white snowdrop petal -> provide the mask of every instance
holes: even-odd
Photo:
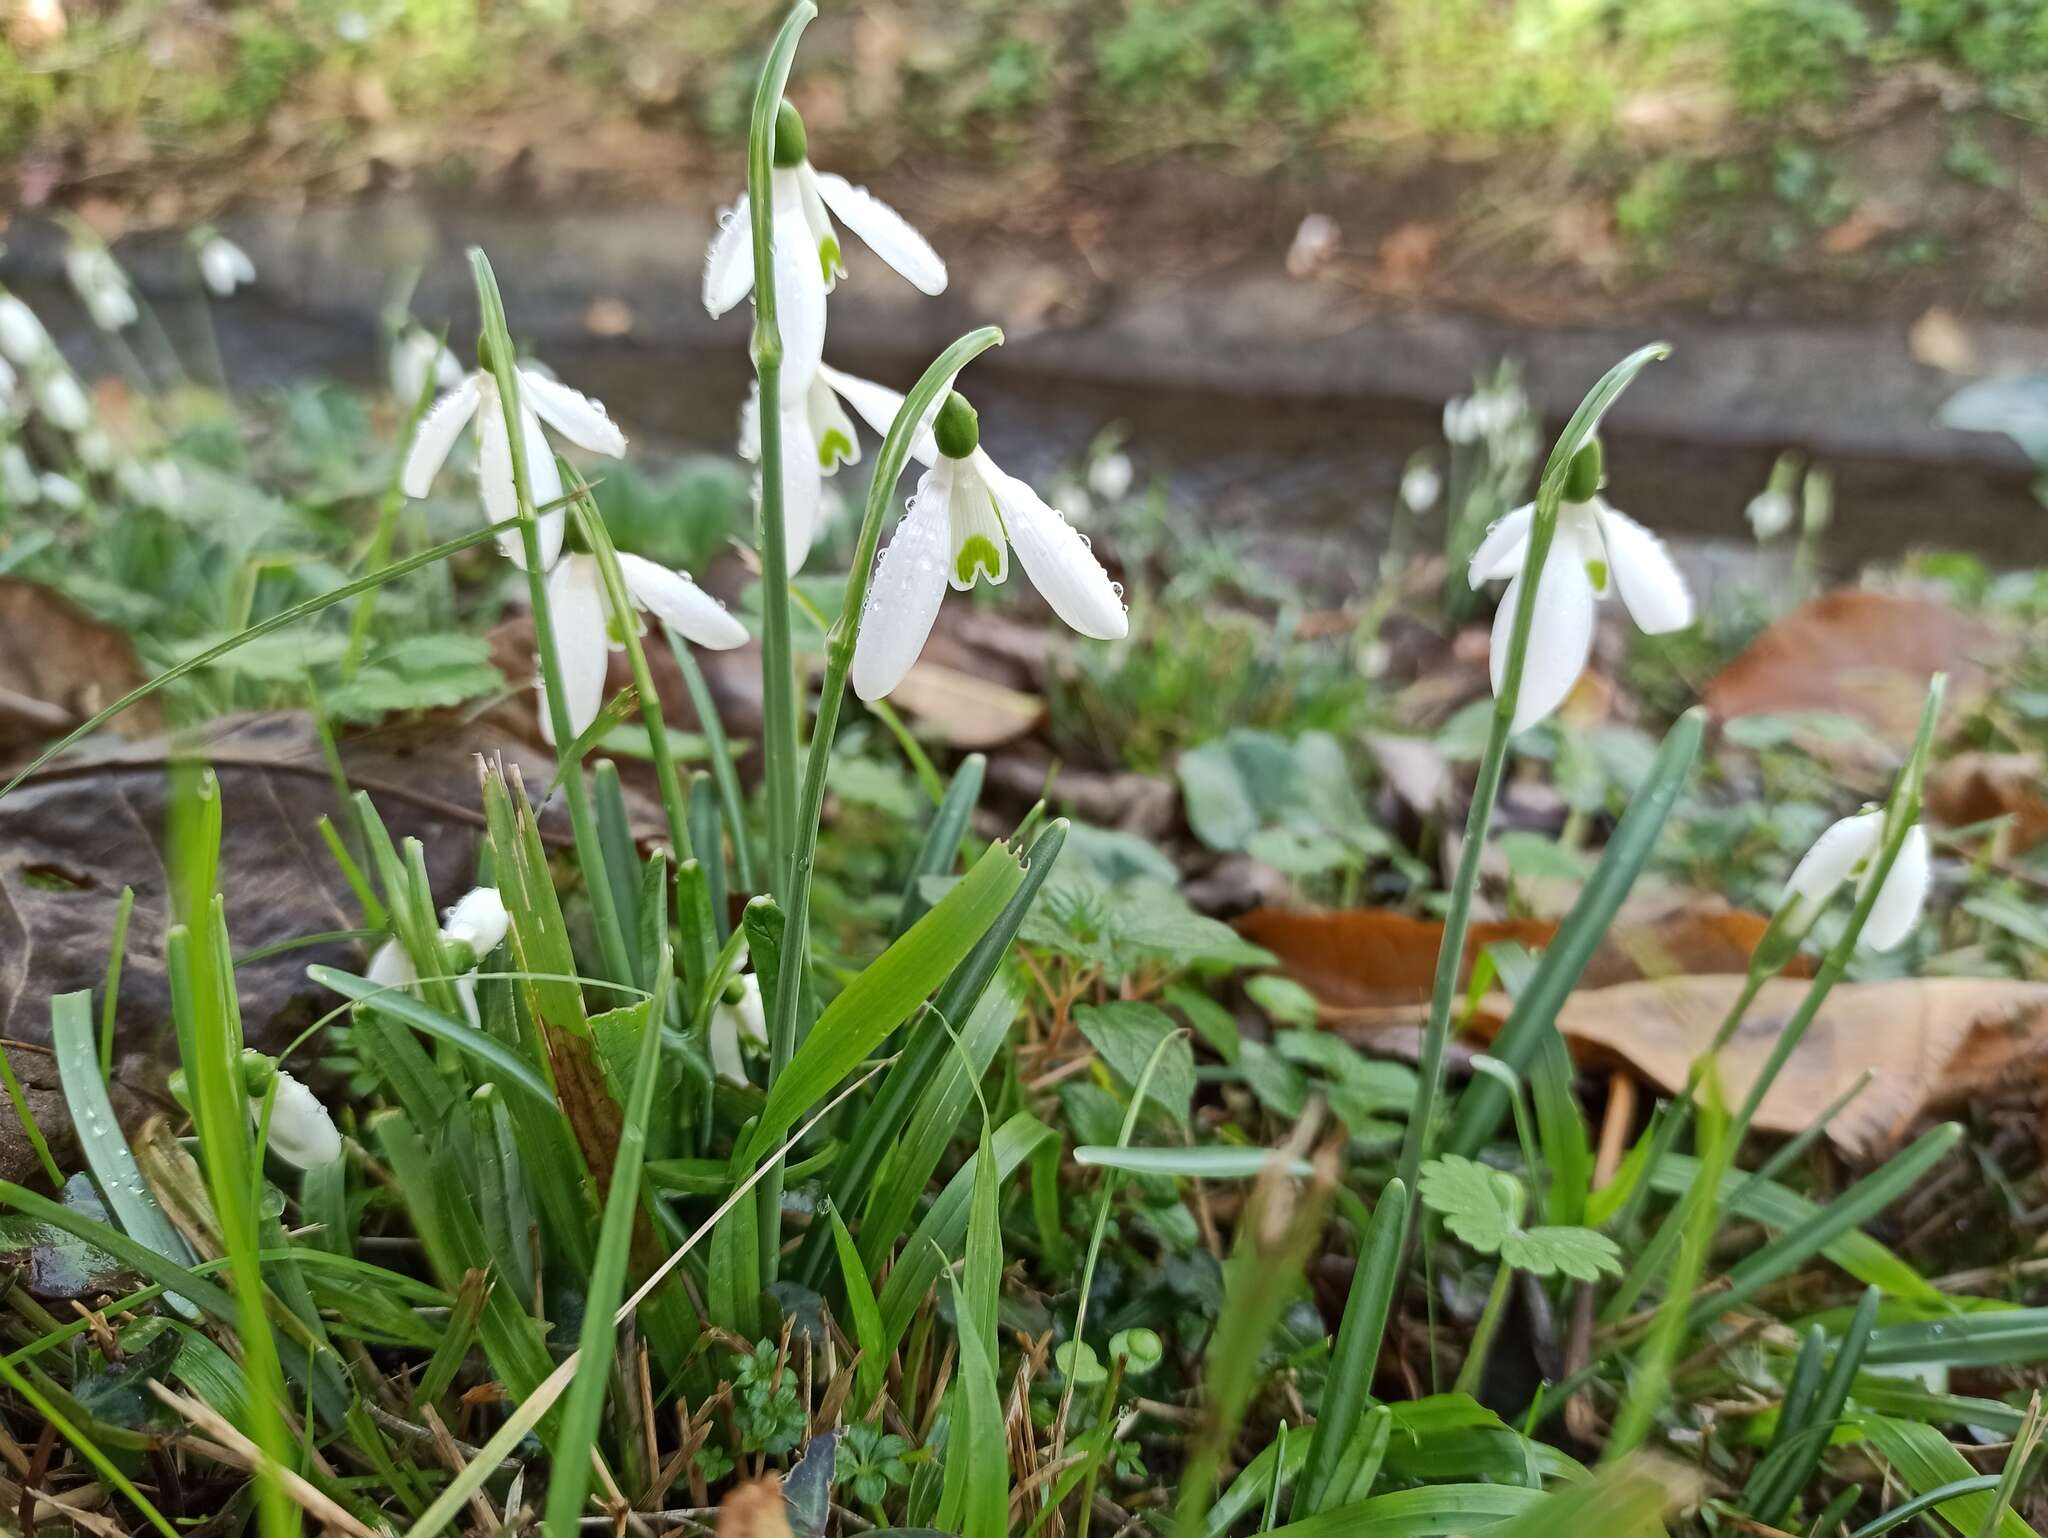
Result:
[[[749,463],[758,463],[760,455],[760,416],[759,385],[757,380],[749,384],[748,394],[741,406],[739,419],[737,449],[740,458]]]
[[[1005,478],[983,452],[977,450],[967,462],[952,462],[951,490],[946,503],[949,528],[949,584],[956,590],[966,592],[981,578],[1000,585],[1008,576],[1008,546],[1003,519],[996,508],[995,487]]]
[[[861,458],[857,428],[826,377],[829,370],[822,364],[805,397],[805,411],[815,455],[822,475],[834,474],[840,464],[858,463]]]
[[[1511,729],[1517,733],[1547,718],[1566,699],[1587,664],[1593,637],[1595,595],[1586,571],[1569,544],[1561,543],[1542,567],[1529,641]],[[1519,574],[1510,583],[1494,620],[1489,653],[1489,668],[1493,691],[1498,698],[1504,683],[1512,633],[1525,582]]]
[[[947,268],[930,244],[902,215],[867,191],[832,173],[818,173],[815,178],[818,192],[835,215],[893,269],[927,295],[942,294],[947,284]]]
[[[618,558],[625,584],[633,600],[665,624],[699,646],[715,649],[730,649],[744,644],[749,636],[744,626],[688,575],[631,553],[620,552]]]
[[[1882,830],[1882,817],[1875,813],[1859,813],[1835,822],[1819,836],[1798,862],[1787,881],[1787,891],[1817,903],[1826,901],[1844,881],[1850,878],[1875,849]]]
[[[903,395],[885,386],[851,375],[822,364],[819,373],[839,398],[846,402],[878,436],[885,437],[906,400]],[[911,446],[911,457],[927,466],[935,464],[938,457],[932,426],[951,386],[950,380],[946,389],[939,392]]]
[[[1058,616],[1079,633],[1100,640],[1117,640],[1127,635],[1128,619],[1121,593],[1083,537],[1024,481],[1006,474],[979,456],[1011,541],[1028,578]]]
[[[839,278],[846,274],[840,241],[819,191],[817,173],[806,163],[796,168],[794,174],[806,222],[817,258],[822,279],[828,294],[833,291]]]
[[[795,576],[807,561],[819,524],[823,492],[820,466],[806,417],[800,412],[784,414],[780,460],[784,518],[784,533],[788,573]]]
[[[276,1086],[271,1108],[268,1150],[296,1168],[309,1169],[331,1163],[342,1156],[342,1141],[326,1108],[306,1085],[282,1069],[276,1071]],[[260,1116],[263,1103],[262,1097],[250,1097],[252,1120]]]
[[[0,294],[0,352],[24,368],[40,363],[52,347],[46,330],[32,309],[23,301],[11,294]]]
[[[1916,824],[1908,833],[1868,915],[1860,940],[1881,953],[1895,948],[1911,934],[1918,922],[1931,885],[1931,855],[1925,828]],[[1881,826],[1882,818],[1874,815],[1869,820]]]
[[[468,892],[446,911],[440,934],[445,941],[467,943],[479,960],[498,947],[509,928],[509,916],[499,890],[493,887],[478,887]]]
[[[939,469],[925,476],[878,563],[853,660],[852,679],[858,697],[868,701],[888,695],[909,671],[927,640],[946,589],[947,521],[942,497],[928,495]]]
[[[821,365],[826,332],[826,287],[800,206],[784,207],[779,199],[773,234],[777,321],[783,352],[782,388],[786,395],[797,395],[807,387]]]
[[[525,446],[524,450],[530,499],[537,514],[537,533],[541,565],[544,570],[552,568],[561,552],[567,515],[566,510],[540,511],[562,498],[565,490],[552,447],[548,442],[536,414],[522,405],[520,416]],[[518,530],[508,534],[516,543],[519,539]]]
[[[543,420],[575,444],[592,452],[617,459],[626,455],[627,439],[609,416],[602,403],[532,369],[524,367],[518,371],[521,401]]]
[[[386,988],[410,985],[416,978],[416,971],[408,954],[398,940],[393,938],[385,940],[372,955],[364,973],[366,979],[377,986]]]
[[[1632,618],[1645,633],[1658,634],[1684,629],[1692,624],[1695,610],[1689,589],[1663,542],[1637,521],[1597,500],[1594,507],[1613,581]]]
[[[484,389],[480,397],[477,421],[479,490],[488,523],[497,524],[518,516],[518,504],[508,437],[495,389]],[[501,554],[525,570],[523,543],[516,527],[499,532],[495,541]]]
[[[721,316],[751,292],[754,279],[749,199],[743,194],[733,208],[719,215],[719,227],[708,249],[703,282],[703,301],[708,313],[715,318]]]
[[[600,577],[594,557],[578,552],[561,561],[549,575],[547,583],[565,706],[573,740],[592,725],[603,703],[609,651],[609,633]],[[541,694],[539,720],[542,737],[550,746],[556,745],[552,712],[544,696],[545,678],[537,678],[536,685]]]
[[[447,460],[460,433],[477,411],[481,390],[477,375],[469,375],[434,403],[418,424],[401,476],[401,486],[406,497],[423,498],[429,493],[433,480]]]
[[[1534,503],[1513,509],[1491,525],[1471,558],[1468,569],[1468,582],[1475,588],[1489,580],[1514,577],[1520,572],[1534,517]]]

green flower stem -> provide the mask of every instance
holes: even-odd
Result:
[[[565,484],[572,492],[574,514],[601,572],[611,613],[623,639],[649,741],[676,867],[680,867],[695,857],[688,819],[688,798],[681,783],[669,739],[665,717],[640,634],[635,606],[627,589],[615,547],[583,477],[565,461],[560,462]],[[693,1012],[710,983],[718,941],[715,933],[696,925],[685,925],[684,943],[690,950],[686,969],[694,987],[690,1002]]]
[[[542,670],[545,701],[560,752],[575,741],[561,682],[561,667],[540,553],[538,526],[519,415],[518,379],[501,297],[488,258],[481,249],[471,249],[471,261],[478,288],[481,325],[507,431],[536,646]],[[591,903],[609,980],[630,981],[636,976],[618,912],[581,764],[561,776],[585,888]]]
[[[787,1066],[795,1050],[797,1013],[806,978],[809,908],[814,859],[832,747],[876,561],[882,528],[918,428],[940,391],[972,359],[1001,340],[1001,331],[987,326],[959,338],[928,367],[899,409],[879,451],[840,611],[826,637],[826,669],[807,764],[790,865],[789,895],[773,1017],[769,1023],[770,1087]],[[777,1167],[762,1182],[758,1227],[763,1285],[775,1281],[780,1244],[782,1171]]]
[[[753,893],[754,882],[745,813],[746,804],[717,705],[701,667],[685,639],[664,627],[671,653],[681,673],[697,717],[697,726],[707,745],[713,783],[732,844],[734,876],[739,892]],[[720,856],[713,849],[705,857],[714,863]]]
[[[1477,1396],[1490,1348],[1505,1310],[1515,1269],[1497,1256],[1497,1270],[1481,1314],[1477,1322],[1464,1360],[1453,1386],[1453,1393]]]
[[[788,912],[793,881],[800,701],[794,683],[786,528],[782,491],[781,376],[783,349],[778,323],[773,266],[773,158],[776,121],[794,52],[803,28],[817,15],[813,0],[797,0],[778,35],[761,73],[751,114],[747,178],[755,279],[752,351],[758,382],[760,521],[763,603],[762,656],[765,766],[770,843],[770,891]]]
[[[1534,620],[1541,571],[1554,537],[1566,482],[1578,450],[1592,439],[1603,413],[1643,366],[1668,354],[1668,345],[1654,342],[1632,354],[1608,372],[1577,409],[1553,450],[1541,477],[1520,584],[1526,599],[1519,604],[1511,632],[1508,656],[1473,794],[1458,869],[1455,873],[1418,1066],[1419,1090],[1407,1122],[1396,1175],[1408,1193],[1408,1227],[1412,1232],[1419,1199],[1419,1170],[1432,1137],[1442,1090],[1443,1069],[1485,841],[1499,792]]]
[[[379,511],[378,519],[365,561],[372,571],[388,561],[395,542],[397,522],[405,504],[401,484],[406,455],[420,422],[434,399],[436,383],[433,369],[425,369],[421,392],[410,407],[398,444],[399,448]],[[353,678],[361,662],[375,608],[377,592],[373,587],[361,593],[352,613],[349,636],[340,671],[343,682]]]

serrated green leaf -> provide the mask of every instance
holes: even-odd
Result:
[[[1147,1096],[1169,1112],[1182,1127],[1188,1124],[1194,1087],[1193,1053],[1171,1019],[1155,1006],[1137,1001],[1119,1001],[1099,1006],[1082,1006],[1074,1011],[1074,1022],[1124,1087],[1135,1086],[1157,1047],[1167,1043],[1147,1086]]]
[[[1475,1160],[1454,1154],[1424,1162],[1420,1170],[1419,1193],[1424,1204],[1443,1218],[1451,1233],[1473,1248],[1487,1254],[1497,1253],[1517,1226],[1519,1213],[1510,1208],[1499,1173]]]
[[[1620,1274],[1619,1247],[1605,1235],[1580,1227],[1539,1226],[1531,1229],[1510,1231],[1500,1247],[1500,1256],[1507,1264],[1541,1277],[1560,1273],[1584,1282],[1596,1281],[1601,1274]]]

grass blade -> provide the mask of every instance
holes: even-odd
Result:
[[[1400,1278],[1401,1251],[1406,1209],[1405,1193],[1396,1180],[1383,1189],[1361,1241],[1352,1284],[1330,1358],[1323,1405],[1316,1421],[1303,1472],[1296,1484],[1289,1518],[1294,1521],[1317,1515],[1329,1505],[1335,1479],[1368,1395],[1387,1320]]]

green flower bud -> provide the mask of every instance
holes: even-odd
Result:
[[[939,452],[948,458],[964,459],[972,455],[978,445],[978,415],[966,398],[957,392],[951,392],[941,407],[936,421],[935,436]]]
[[[772,158],[774,166],[784,169],[792,169],[807,160],[807,135],[801,114],[785,99],[780,103],[777,114]]]
[[[1590,438],[1573,456],[1566,477],[1562,495],[1565,502],[1582,503],[1590,501],[1599,491],[1603,477],[1603,454],[1598,438]]]

